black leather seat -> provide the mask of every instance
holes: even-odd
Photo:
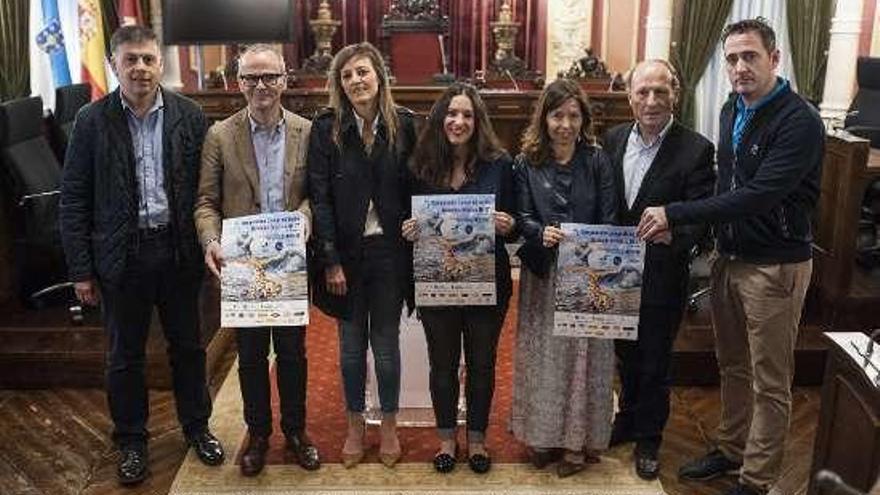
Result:
[[[41,97],[31,97],[0,103],[0,154],[3,176],[3,195],[11,200],[6,202],[11,209],[14,234],[14,269],[21,296],[29,303],[38,305],[53,301],[70,302],[75,322],[81,317],[81,311],[73,301],[73,295],[67,274],[60,238],[58,215],[60,192],[61,168],[44,133],[43,105]]]
[[[63,164],[64,156],[76,116],[80,108],[91,101],[90,86],[85,83],[57,87],[55,94],[55,108],[52,121],[52,144],[59,162]]]
[[[848,115],[844,123],[844,127],[848,132],[870,140],[872,148],[880,148],[880,58],[874,57],[859,57],[857,64],[857,80],[859,89],[849,109]]]

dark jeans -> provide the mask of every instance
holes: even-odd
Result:
[[[615,427],[630,431],[637,444],[637,448],[650,450],[656,453],[662,440],[662,432],[668,419],[670,410],[669,389],[669,370],[673,345],[682,317],[682,307],[641,306],[637,341],[616,340],[615,345],[622,391],[620,395],[619,410],[615,418]]]
[[[307,362],[305,348],[305,327],[264,327],[235,329],[239,356],[239,376],[244,407],[244,418],[249,431],[253,435],[268,437],[272,431],[271,392],[267,358],[271,339],[276,355],[276,365],[277,387],[279,392],[281,413],[281,426],[283,433],[287,436],[303,431],[305,427],[305,409],[307,374]]]
[[[443,438],[453,438],[456,425],[459,395],[459,366],[463,341],[465,354],[466,376],[467,427],[469,441],[484,441],[494,391],[496,354],[499,337],[506,313],[508,300],[496,306],[427,307],[418,309],[426,335],[430,365],[430,391],[439,435]]]
[[[102,287],[103,313],[108,342],[107,385],[109,407],[114,424],[113,438],[117,445],[144,444],[147,438],[148,400],[144,373],[145,351],[154,304],[156,306],[168,346],[167,350],[172,370],[173,386],[178,418],[184,433],[188,437],[205,429],[211,413],[211,401],[206,385],[206,356],[200,339],[198,298],[202,280],[201,272],[182,270],[174,264],[170,236],[166,232],[157,236],[139,239],[137,252],[129,257],[123,281],[111,287]]]
[[[382,412],[391,413],[398,411],[400,386],[400,368],[399,327],[403,298],[403,291],[400,285],[392,244],[381,236],[373,236],[364,239],[360,277],[349,283],[348,290],[352,293],[353,302],[351,318],[339,320],[340,361],[347,408],[350,412],[363,412],[365,408],[366,354],[368,345],[372,350]]]

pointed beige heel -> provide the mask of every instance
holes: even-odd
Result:
[[[364,447],[364,439],[366,426],[364,418],[362,414],[348,411],[348,425],[347,436],[341,454],[342,462],[345,468],[349,469],[358,465],[363,459],[365,454]]]
[[[381,439],[379,453],[379,458],[383,465],[390,468],[395,466],[399,461],[402,455],[402,451],[396,429],[397,424],[396,417],[396,413],[384,413],[380,429],[380,433]]]

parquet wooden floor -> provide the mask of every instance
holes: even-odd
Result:
[[[178,426],[171,391],[155,391],[151,393],[150,441],[151,477],[139,487],[128,489],[118,487],[115,480],[115,455],[108,436],[110,425],[103,391],[94,389],[56,389],[28,391],[0,390],[0,495],[147,495],[166,494],[186,451]],[[702,484],[677,482],[676,469],[684,461],[705,452],[709,445],[712,430],[718,419],[718,388],[679,387],[674,390],[672,412],[661,454],[662,465],[661,482],[669,495],[716,495],[733,484],[732,479]],[[783,476],[773,493],[787,495],[805,494],[819,407],[819,388],[796,388],[791,430],[787,446]],[[219,384],[213,383],[211,392],[216,392]]]

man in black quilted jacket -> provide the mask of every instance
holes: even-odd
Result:
[[[197,104],[158,86],[162,72],[162,61],[155,33],[144,27],[128,26],[118,29],[111,38],[112,63],[120,88],[81,109],[77,117],[65,159],[59,223],[71,281],[75,283],[76,296],[86,305],[102,304],[108,349],[107,372],[108,403],[114,424],[113,439],[121,453],[117,474],[121,484],[137,484],[147,477],[147,436],[148,401],[144,375],[145,348],[154,306],[158,311],[168,345],[178,417],[187,441],[205,464],[216,465],[224,460],[223,448],[207,427],[212,405],[206,385],[205,356],[199,333],[198,296],[203,277],[202,257],[193,222],[193,212],[206,119]]]
[[[717,159],[718,179],[715,197],[645,209],[638,229],[644,239],[654,239],[672,226],[702,222],[715,223],[718,255],[712,270],[712,316],[721,382],[721,420],[717,433],[717,449],[681,467],[679,477],[692,480],[705,480],[727,474],[739,475],[738,484],[725,495],[765,494],[779,477],[791,410],[791,385],[794,372],[794,351],[803,304],[812,269],[811,246],[811,218],[817,202],[824,146],[824,127],[815,109],[792,90],[788,81],[775,75],[780,56],[772,28],[759,18],[740,21],[727,26],[722,36],[727,70],[734,92],[721,111]]]

